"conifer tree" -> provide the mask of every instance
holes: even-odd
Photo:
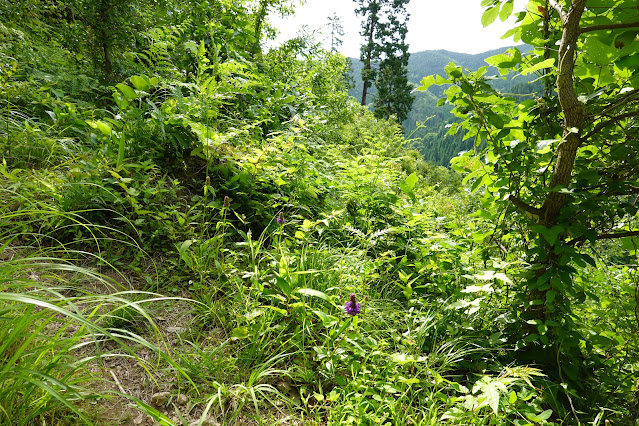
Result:
[[[328,22],[326,25],[329,32],[330,42],[330,51],[334,53],[337,52],[338,48],[342,45],[343,41],[342,37],[345,35],[344,30],[341,22],[341,18],[334,11],[332,17],[328,17]]]
[[[366,101],[368,89],[375,79],[376,74],[376,70],[373,65],[379,59],[379,51],[380,15],[382,4],[388,0],[355,0],[358,6],[355,11],[357,15],[361,15],[364,19],[362,23],[362,31],[360,34],[365,37],[366,41],[361,47],[360,52],[360,59],[364,65],[361,71],[363,86],[361,104],[366,106]]]
[[[361,104],[366,106],[368,88],[374,83],[378,91],[374,104],[377,116],[387,118],[394,114],[400,122],[404,120],[411,108],[414,99],[407,79],[409,53],[408,46],[405,41],[407,30],[406,26],[409,15],[406,9],[409,0],[356,0],[358,6],[356,13],[364,17],[362,24],[362,35],[367,39],[361,48],[360,60],[363,62],[362,75],[363,86]]]
[[[376,116],[386,118],[395,115],[400,123],[404,121],[411,109],[414,100],[408,80],[408,63],[409,59],[408,46],[405,41],[407,30],[406,24],[409,16],[406,10],[406,6],[409,0],[394,0],[391,5],[391,12],[388,17],[388,21],[382,27],[381,36],[382,34],[381,59],[375,82],[377,93],[374,103]]]

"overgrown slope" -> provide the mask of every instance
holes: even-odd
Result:
[[[525,355],[546,336],[545,324],[521,322],[513,294],[520,284],[525,246],[513,243],[510,252],[494,240],[496,224],[477,208],[486,195],[472,195],[458,173],[430,164],[408,146],[398,124],[378,119],[347,94],[347,60],[298,38],[268,52],[259,48],[266,9],[245,1],[167,2],[161,8],[146,1],[108,3],[87,1],[50,3],[31,0],[16,5],[0,2],[1,27],[0,165],[0,317],[5,325],[0,330],[0,424],[153,424],[307,424],[578,424],[574,414],[595,424],[603,418],[624,422],[635,419],[636,366],[634,276],[627,253],[610,243],[596,265],[585,267],[576,274],[594,296],[575,313],[579,328],[594,337],[584,343],[583,357],[565,363],[560,373]],[[537,339],[526,341],[518,337],[535,326]],[[610,328],[597,317],[616,318]]]

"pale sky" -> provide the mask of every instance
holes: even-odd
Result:
[[[512,25],[512,19],[503,23],[498,18],[493,24],[485,28],[481,24],[483,9],[480,5],[481,0],[413,0],[408,4],[409,16],[407,42],[411,53],[427,50],[443,49],[463,53],[479,53],[496,48],[514,45],[512,39],[499,39]],[[296,36],[297,32],[305,25],[311,30],[323,29],[327,37],[325,26],[328,22],[327,18],[335,12],[341,19],[345,33],[341,50],[345,56],[358,58],[363,39],[359,34],[361,30],[361,17],[356,16],[354,12],[356,4],[353,0],[308,0],[304,6],[297,6],[295,16],[282,19],[273,14],[269,20],[281,32],[274,45]],[[515,0],[514,12],[525,10],[526,0]]]

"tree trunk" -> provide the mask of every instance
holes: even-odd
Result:
[[[566,201],[566,194],[555,189],[569,186],[577,151],[580,145],[581,138],[580,133],[584,118],[584,113],[575,91],[573,79],[575,60],[575,48],[580,32],[579,23],[585,7],[586,0],[575,0],[566,16],[563,27],[563,31],[558,54],[558,62],[557,93],[564,117],[563,132],[563,138],[558,148],[556,164],[552,175],[549,192],[542,207],[543,214],[543,224],[548,227],[555,225],[560,212]]]
[[[368,88],[371,85],[369,77],[370,73],[365,72],[372,69],[371,65],[373,52],[373,37],[377,21],[376,16],[372,15],[371,18],[370,25],[368,33],[368,48],[366,60],[364,66],[362,75],[364,76],[363,81],[363,88],[361,101],[361,105],[366,106],[366,101]]]

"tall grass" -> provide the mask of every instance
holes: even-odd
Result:
[[[167,366],[190,381],[189,377],[167,353],[147,305],[167,298],[156,294],[136,291],[113,291],[121,286],[97,272],[76,265],[74,261],[88,254],[52,244],[45,246],[41,242],[53,243],[46,236],[31,234],[19,236],[6,230],[17,230],[20,226],[20,216],[0,214],[0,223],[6,224],[0,238],[0,338],[0,424],[22,425],[43,424],[60,416],[69,415],[85,424],[92,424],[92,418],[83,409],[84,402],[98,398],[127,397],[141,409],[162,424],[171,424],[170,420],[153,408],[133,396],[111,391],[95,391],[95,381],[109,380],[102,363],[105,358],[117,356],[134,358],[153,379],[152,371],[160,366]],[[137,320],[145,322],[149,335],[156,337],[152,341],[133,331],[114,319],[121,319],[123,311],[133,312]],[[135,354],[142,347],[156,355],[153,361],[143,360]],[[27,239],[40,245],[18,246],[17,241]],[[23,213],[22,221],[31,221],[30,213]],[[101,290],[95,295],[95,287]]]

